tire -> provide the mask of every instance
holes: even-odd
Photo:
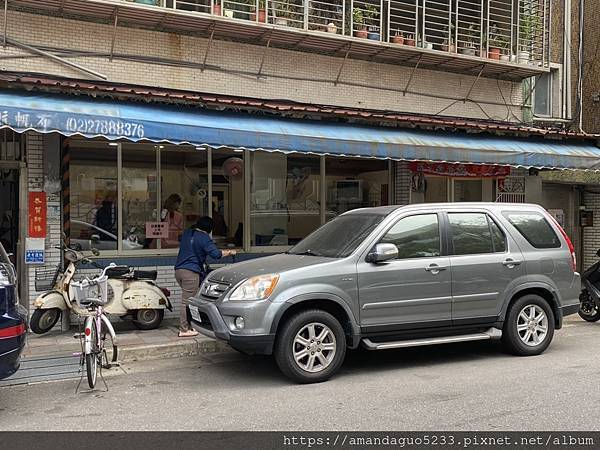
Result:
[[[511,353],[520,356],[529,356],[538,355],[544,352],[551,342],[553,337],[555,327],[554,314],[551,307],[546,300],[537,295],[530,294],[517,299],[509,307],[504,325],[502,341],[507,350]]]
[[[93,320],[92,324],[90,336],[91,342],[91,353],[85,355],[86,370],[88,383],[91,390],[95,387],[97,379],[98,365],[99,355],[100,355],[97,343],[97,333],[96,324]]]
[[[52,308],[50,309],[36,309],[33,313],[30,320],[30,327],[32,331],[36,334],[43,334],[51,330],[56,324],[61,316],[61,310],[58,308]]]
[[[346,348],[346,337],[341,324],[334,316],[325,311],[314,309],[300,312],[288,319],[277,334],[274,355],[277,364],[281,371],[289,378],[299,383],[314,383],[326,381],[338,371],[345,358]],[[307,353],[303,357],[296,360],[294,352],[298,354],[302,352]],[[321,336],[325,333],[323,342],[317,341],[317,337]],[[310,345],[310,349],[302,347]],[[309,369],[312,360],[312,370]],[[304,343],[300,344],[301,339]]]
[[[159,327],[164,317],[164,309],[141,309],[135,311],[133,315],[133,322],[136,327],[141,330],[150,330],[155,329]]]
[[[592,300],[587,292],[588,291],[583,291],[580,296],[580,308],[578,312],[579,316],[583,319],[589,322],[595,322],[600,320],[600,308],[597,303]]]

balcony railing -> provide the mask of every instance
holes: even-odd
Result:
[[[334,33],[361,39],[386,42],[449,53],[455,53],[487,59],[547,67],[549,62],[550,22],[550,0],[122,0],[130,2],[202,13],[296,29]]]

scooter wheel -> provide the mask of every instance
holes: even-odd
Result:
[[[61,311],[57,308],[52,308],[50,309],[36,309],[33,313],[30,320],[30,327],[32,331],[36,334],[43,334],[47,332],[53,328],[61,316]]]
[[[164,317],[164,309],[141,309],[135,311],[133,315],[133,323],[138,329],[143,330],[148,330],[155,329],[159,327]]]

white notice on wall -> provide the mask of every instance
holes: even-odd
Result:
[[[45,238],[26,238],[25,261],[26,264],[45,264]]]

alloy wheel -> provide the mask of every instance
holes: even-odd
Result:
[[[541,344],[545,339],[548,332],[548,319],[546,313],[540,306],[531,304],[524,307],[520,312],[517,319],[517,332],[522,342],[528,346],[534,347]]]
[[[321,323],[313,322],[302,327],[295,337],[292,345],[294,360],[299,367],[303,370],[312,373],[320,372],[326,369],[332,362],[335,356],[337,347],[334,333],[329,327]]]

